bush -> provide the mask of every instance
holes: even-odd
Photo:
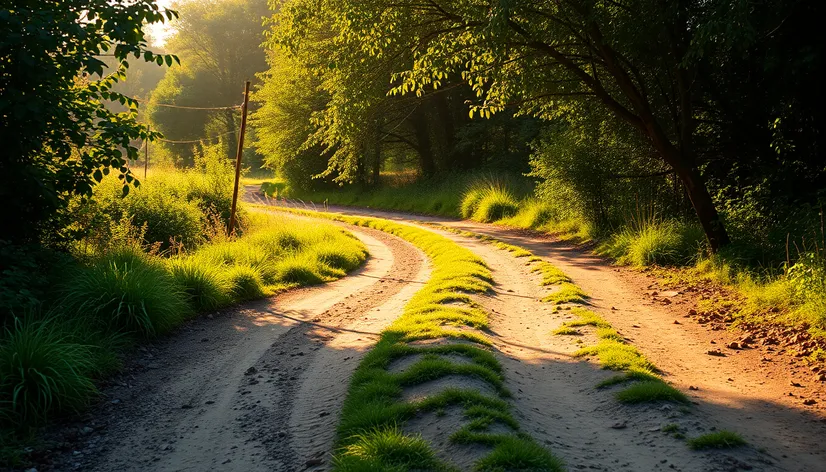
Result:
[[[161,262],[135,248],[122,248],[100,258],[84,269],[73,275],[65,286],[66,296],[64,302],[67,309],[79,316],[88,316],[115,332],[123,331],[148,336],[169,331],[182,322],[190,311],[186,301],[186,294],[178,288]]]
[[[79,344],[72,339],[72,335],[54,319],[37,320],[31,319],[16,319],[12,327],[7,328],[0,339],[0,419],[19,425],[39,424],[53,414],[80,411],[96,393],[96,389],[88,374],[94,370],[92,347]]]

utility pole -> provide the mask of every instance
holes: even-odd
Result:
[[[237,199],[238,197],[243,148],[247,118],[247,112],[249,95],[250,81],[245,81],[244,99],[242,107],[242,118],[236,158],[235,174],[234,189],[228,230],[228,234],[232,235],[235,230],[236,222]]]
[[[145,141],[145,158],[144,175],[144,179],[146,180],[148,168],[149,154],[149,140],[148,137]],[[147,133],[151,132],[151,126],[147,125]]]

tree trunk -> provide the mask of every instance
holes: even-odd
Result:
[[[432,176],[435,172],[435,165],[429,127],[428,128],[427,117],[421,105],[418,105],[414,111],[411,118],[411,122],[417,142],[417,151],[419,155],[420,167],[423,176],[428,177]]]
[[[374,145],[374,152],[372,164],[372,184],[376,186],[379,185],[382,160],[381,158],[382,148],[382,144],[380,139],[376,139]]]
[[[444,168],[448,168],[461,167],[461,163],[457,163],[455,145],[455,140],[456,136],[454,120],[446,92],[443,92],[434,94],[433,99],[439,123],[439,132],[442,138],[442,145]]]
[[[700,222],[707,237],[711,250],[716,253],[719,249],[729,244],[730,240],[726,230],[720,218],[710,194],[700,173],[695,167],[685,169],[678,169],[677,172],[684,185],[689,198]]]

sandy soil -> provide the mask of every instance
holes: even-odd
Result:
[[[366,245],[371,255],[364,267],[346,278],[321,286],[299,290],[198,319],[168,338],[146,348],[105,393],[107,399],[98,410],[73,428],[79,436],[69,443],[71,448],[39,469],[72,470],[255,471],[293,471],[313,469],[328,464],[338,416],[350,375],[367,349],[375,343],[378,333],[398,315],[404,305],[430,273],[423,254],[406,242],[372,229],[351,229]]]

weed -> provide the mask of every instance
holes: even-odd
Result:
[[[688,444],[691,449],[699,450],[708,449],[725,449],[734,448],[746,445],[747,443],[739,434],[724,430],[714,432],[705,434],[688,440]]]

